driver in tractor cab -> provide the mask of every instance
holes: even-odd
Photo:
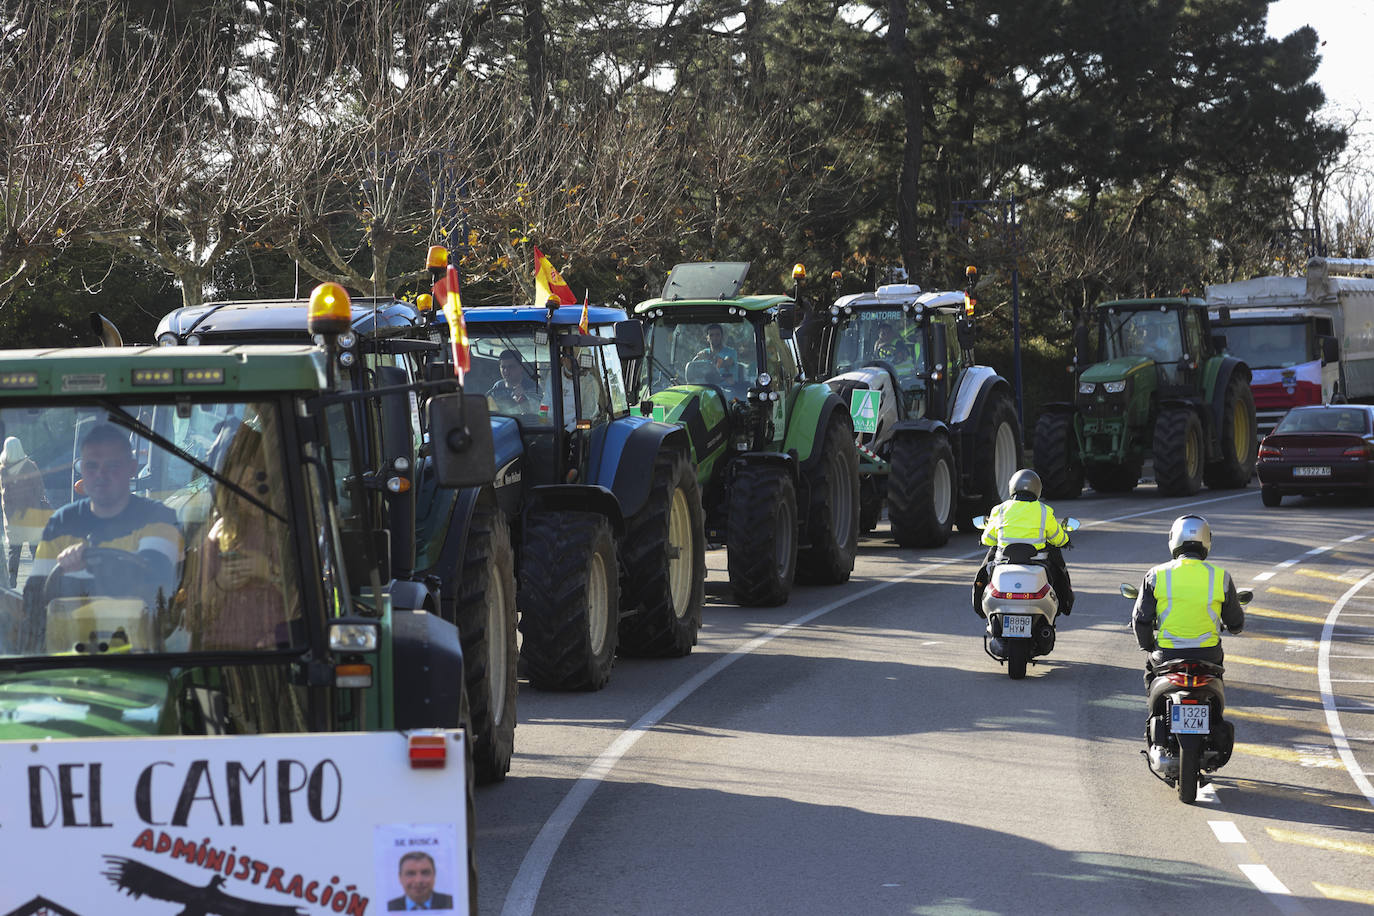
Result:
[[[707,325],[706,332],[708,346],[699,351],[692,359],[690,363],[707,363],[713,367],[719,378],[718,384],[725,385],[731,384],[735,381],[738,358],[736,350],[724,344],[724,333],[722,325],[715,323]]]
[[[67,577],[91,581],[94,577],[88,568],[86,552],[91,548],[116,550],[133,555],[143,563],[127,565],[115,571],[126,573],[129,583],[150,591],[160,590],[165,600],[170,600],[175,587],[178,564],[182,555],[182,538],[175,513],[159,502],[132,494],[129,485],[138,467],[127,434],[109,422],[94,423],[81,441],[77,468],[84,497],[57,509],[48,520],[37,548],[26,591],[46,588],[46,579],[59,567]]]
[[[989,547],[983,564],[976,576],[973,591],[974,610],[980,618],[986,616],[981,606],[983,593],[986,586],[999,548],[1011,543],[1026,543],[1047,554],[1047,568],[1050,580],[1060,601],[1060,613],[1070,615],[1074,601],[1074,595],[1061,548],[1070,545],[1068,532],[1059,524],[1051,507],[1039,500],[1043,485],[1038,474],[1029,468],[1014,473],[1008,482],[1012,497],[993,508],[988,517],[982,536],[982,543]]]

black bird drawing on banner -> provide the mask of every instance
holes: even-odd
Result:
[[[145,896],[178,904],[184,907],[176,916],[305,916],[302,910],[296,906],[261,903],[232,896],[220,890],[226,879],[216,873],[207,885],[202,887],[184,882],[157,869],[126,858],[106,855],[109,868],[101,874],[134,898]]]

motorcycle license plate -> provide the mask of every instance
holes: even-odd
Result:
[[[1298,466],[1293,469],[1294,476],[1299,477],[1331,477],[1331,468],[1328,466]]]
[[[1204,704],[1179,704],[1171,707],[1171,731],[1176,734],[1210,734],[1210,707]]]
[[[1029,638],[1031,634],[1031,615],[1003,615],[1002,620],[1002,637],[1016,637]]]

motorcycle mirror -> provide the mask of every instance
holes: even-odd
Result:
[[[1120,594],[1124,597],[1133,600],[1139,598],[1139,590],[1137,586],[1123,583],[1119,586]]]
[[[986,516],[979,515],[972,518],[971,523],[976,529],[983,530],[986,526],[987,521]]]
[[[1077,518],[1071,517],[1066,517],[1062,526],[1066,532],[1072,533],[1081,527],[1081,523]]]
[[[1240,604],[1245,605],[1249,603],[1253,598],[1253,590],[1249,589],[1239,589],[1237,592],[1237,597]]]

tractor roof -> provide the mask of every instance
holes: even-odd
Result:
[[[521,306],[484,306],[464,309],[465,322],[470,325],[497,323],[519,323],[545,325],[548,310],[532,305]],[[627,318],[626,312],[622,309],[604,306],[587,306],[589,326],[609,325]],[[552,322],[557,326],[575,326],[579,324],[582,312],[582,305],[556,307]]]
[[[169,332],[181,337],[191,334],[224,343],[239,341],[277,339],[284,341],[307,340],[307,299],[282,299],[214,302],[178,309],[165,316],[159,324],[158,337]],[[412,304],[387,297],[359,297],[351,300],[352,329],[361,336],[394,336],[414,327],[425,327],[427,317]]]
[[[203,346],[199,347],[104,347],[6,351],[0,359],[0,399],[40,396],[85,396],[139,393],[151,396],[174,393],[215,394],[226,392],[293,391],[317,392],[326,388],[325,351],[312,346]]]
[[[1175,309],[1185,306],[1205,307],[1205,301],[1199,298],[1191,297],[1155,297],[1151,298],[1126,299],[1115,300],[1098,303],[1097,308],[1101,309],[1112,308],[1126,310],[1164,309],[1166,308]]]
[[[952,291],[935,291],[923,292],[919,286],[912,284],[893,284],[880,287],[875,291],[852,294],[842,297],[835,302],[835,306],[844,309],[888,309],[919,305],[923,308],[945,312],[957,312],[962,310],[965,298],[963,293]]]
[[[793,300],[788,295],[741,295],[740,291],[750,266],[750,262],[691,262],[676,265],[670,273],[660,297],[639,303],[632,311],[636,314],[643,314],[652,308],[673,307],[695,307],[727,305],[753,312],[762,312]]]

